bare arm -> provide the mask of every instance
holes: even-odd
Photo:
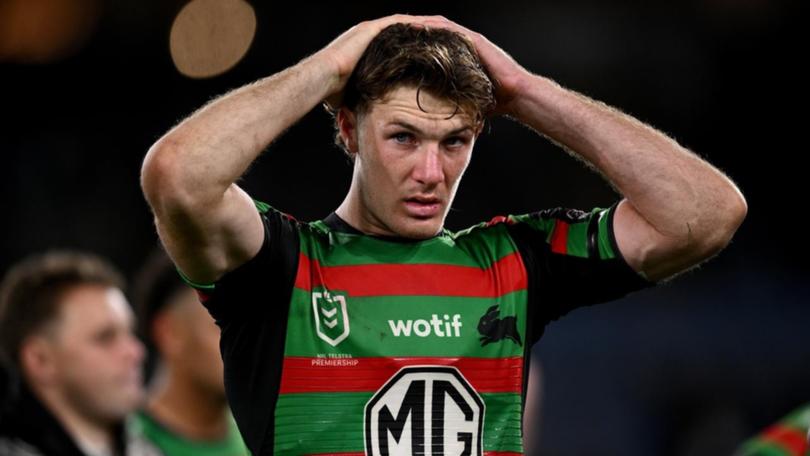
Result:
[[[521,97],[516,98],[511,108],[514,117],[546,135],[595,167],[612,183],[625,198],[618,207],[614,220],[616,240],[620,250],[631,266],[651,280],[662,280],[689,268],[717,253],[728,244],[747,212],[745,199],[735,185],[717,169],[662,133],[617,110],[561,87],[555,83],[539,76],[528,76]]]
[[[614,220],[615,235],[621,253],[632,267],[653,281],[666,279],[714,255],[727,245],[747,213],[746,201],[737,187],[721,172],[662,133],[619,111],[562,87],[547,78],[531,74],[483,36],[441,18],[433,21],[433,25],[451,28],[466,34],[474,42],[485,65],[497,82],[498,112],[510,116],[540,132],[595,167],[625,197],[618,207]]]
[[[209,283],[253,257],[261,247],[264,235],[263,226],[251,199],[235,183],[262,151],[276,138],[313,108],[327,98],[339,96],[350,74],[369,42],[383,28],[392,23],[418,20],[409,16],[397,15],[357,25],[336,39],[325,48],[295,65],[277,74],[242,87],[220,97],[194,113],[157,141],[148,152],[143,165],[141,180],[143,191],[154,213],[158,232],[169,254],[184,273],[196,282]]]

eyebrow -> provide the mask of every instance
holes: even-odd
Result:
[[[399,120],[395,120],[388,123],[388,125],[396,125],[421,135],[425,134],[421,129],[407,122]],[[444,136],[450,136],[458,134],[467,130],[473,131],[472,126],[464,126],[449,132]]]

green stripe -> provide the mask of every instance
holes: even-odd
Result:
[[[567,255],[585,258],[588,258],[588,237],[587,232],[590,218],[582,222],[574,223],[569,225],[567,241]]]
[[[304,394],[288,394],[279,396],[275,414],[275,440],[274,455],[294,455],[318,453],[359,452],[364,451],[364,441],[363,428],[365,404],[371,399],[372,393],[308,393]],[[520,430],[520,418],[521,402],[519,394],[498,393],[481,395],[486,407],[484,422],[484,450],[522,452],[522,442]]]
[[[317,259],[325,266],[346,265],[399,264],[443,264],[487,268],[496,261],[517,251],[510,237],[504,233],[505,227],[501,225],[488,228],[481,228],[470,230],[464,235],[443,235],[423,241],[409,242],[398,242],[374,237],[332,231],[326,236],[320,231],[321,222],[316,222],[301,230],[301,251],[310,258]]]
[[[807,404],[802,407],[792,412],[779,423],[784,427],[793,427],[801,432],[806,433],[810,424],[810,404]]]
[[[264,214],[270,211],[271,210],[275,210],[273,207],[268,204],[264,202],[254,199],[253,201],[256,208],[259,213]]]
[[[195,289],[207,291],[211,291],[215,289],[215,284],[205,284],[197,283],[188,278],[178,267],[176,270],[182,280],[188,285]]]
[[[134,432],[141,435],[161,450],[162,454],[177,456],[231,456],[248,455],[249,453],[243,442],[232,416],[228,417],[228,432],[223,438],[214,440],[190,440],[166,428],[149,415],[142,411],[137,411],[132,417],[131,425]]]
[[[520,223],[528,225],[531,228],[540,232],[546,233],[546,242],[550,243],[551,236],[555,223],[557,219],[553,218],[539,218],[531,213],[530,214],[510,215],[509,218],[512,223]]]
[[[316,331],[315,316],[310,292],[295,288],[292,295],[285,348],[285,356],[313,356],[331,353],[350,353],[356,357],[425,356],[465,356],[491,358],[522,356],[526,341],[526,289],[495,298],[412,296],[346,297],[349,320],[349,336],[335,347],[319,338]],[[492,305],[499,305],[499,317],[516,316],[522,346],[507,338],[481,347],[480,333],[476,330],[480,320]],[[446,314],[451,321],[456,314],[460,314],[459,338],[451,326],[452,337],[435,335],[432,325],[428,336],[420,337],[414,329],[416,320],[430,321],[435,314],[442,323]],[[389,321],[405,323],[412,320],[410,337],[403,332],[396,337]],[[343,332],[342,323],[334,329],[334,334],[322,324],[321,329],[334,339]],[[439,328],[446,333],[446,327],[443,323]],[[339,290],[331,290],[332,294],[341,294]],[[425,325],[420,323],[419,327],[424,333]]]
[[[597,207],[592,209],[589,216],[581,221],[569,224],[568,236],[566,246],[568,255],[586,258],[588,257],[588,225],[593,217],[601,217],[598,221],[598,233],[597,240],[600,259],[611,259],[616,256],[610,238],[609,214],[611,210],[615,210],[615,206],[607,209]],[[532,214],[510,215],[511,221],[515,223],[523,223],[540,232],[545,233],[545,242],[550,243],[554,228],[558,219],[553,217],[549,218],[539,218]]]
[[[789,451],[785,448],[771,441],[759,440],[753,440],[743,445],[743,446],[740,452],[735,454],[735,456],[794,456],[793,453]]]
[[[598,244],[599,254],[601,259],[612,259],[616,257],[610,238],[610,230],[613,228],[609,226],[610,215],[611,211],[615,211],[615,205],[611,208],[601,212],[602,215],[598,222]],[[599,213],[594,216],[599,216]]]

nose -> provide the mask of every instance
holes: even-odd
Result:
[[[417,162],[413,169],[413,178],[417,181],[425,185],[431,186],[436,185],[444,180],[444,174],[443,165],[439,149],[438,144],[428,144],[417,156]]]
[[[125,344],[125,352],[126,356],[134,362],[138,363],[142,362],[145,356],[145,348],[143,344],[135,335],[131,334],[127,334]]]

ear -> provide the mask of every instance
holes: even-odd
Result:
[[[337,120],[340,136],[349,153],[354,154],[358,153],[357,126],[357,117],[355,113],[345,107],[341,107],[337,114]]]
[[[20,348],[20,364],[22,373],[34,383],[39,384],[47,384],[53,382],[55,378],[57,369],[56,368],[54,348],[51,342],[41,335],[32,335],[24,340]]]
[[[176,316],[172,314],[171,309],[167,309],[155,316],[151,323],[151,336],[159,352],[161,357],[172,358],[181,348],[181,335],[177,333],[183,330],[182,325],[179,327],[175,324]]]

